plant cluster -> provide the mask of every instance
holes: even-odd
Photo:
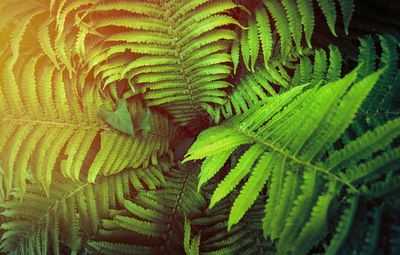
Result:
[[[4,0],[0,2],[0,194],[0,253],[5,254],[332,254],[400,254],[400,23],[396,14],[400,9],[396,1],[380,0],[107,0]],[[372,6],[376,13],[366,12]]]

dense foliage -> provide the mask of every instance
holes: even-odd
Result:
[[[400,41],[399,2],[386,0],[118,0],[2,0],[0,4],[0,152],[0,251],[4,254],[330,254],[400,254]]]

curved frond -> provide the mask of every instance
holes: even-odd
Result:
[[[245,216],[239,223],[234,225],[228,231],[227,228],[230,208],[235,198],[239,192],[235,191],[223,199],[211,209],[206,209],[192,218],[191,223],[192,227],[198,230],[200,237],[200,254],[234,254],[238,253],[253,254],[275,254],[276,250],[273,243],[268,239],[263,239],[262,232],[259,222],[263,215],[263,196],[258,196],[251,208],[246,212]],[[212,195],[212,191],[217,187],[214,181],[203,186],[202,192],[208,201]]]
[[[137,194],[134,198],[123,200],[123,207],[124,209],[118,212],[109,219],[102,219],[102,225],[103,229],[100,234],[88,243],[89,246],[95,248],[103,254],[113,254],[114,244],[111,243],[113,239],[113,233],[117,234],[120,228],[126,233],[125,236],[136,236],[132,239],[126,239],[126,244],[138,246],[141,248],[132,252],[135,254],[141,254],[142,249],[147,253],[183,254],[184,250],[183,242],[184,238],[184,228],[185,216],[191,217],[198,212],[200,208],[204,206],[204,198],[196,191],[197,185],[197,171],[191,164],[184,167],[175,167],[165,174],[166,184],[162,189],[148,190],[139,190]],[[95,247],[102,247],[106,245],[113,249],[100,250]],[[115,247],[124,245],[120,242]]]
[[[268,199],[266,205],[266,214],[263,224],[264,234],[274,239],[279,238],[277,251],[285,253],[290,251],[305,255],[326,233],[326,221],[328,209],[341,189],[345,187],[348,191],[369,196],[367,192],[356,188],[355,184],[337,173],[339,169],[338,164],[324,165],[324,155],[350,124],[362,102],[385,70],[380,70],[355,83],[358,67],[343,78],[320,87],[314,86],[301,94],[290,91],[267,101],[268,103],[258,105],[226,121],[219,126],[203,131],[189,150],[185,160],[197,159],[216,155],[217,144],[224,144],[227,152],[232,150],[243,144],[249,144],[250,149],[243,153],[235,167],[230,170],[215,190],[211,199],[210,207],[215,205],[224,197],[242,180],[245,184],[241,189],[241,194],[234,200],[228,223],[228,228],[241,220],[244,214],[252,204],[256,195],[268,183]],[[383,161],[376,158],[377,163],[373,163],[362,150],[376,151],[383,147],[371,147],[364,143],[357,143],[357,149],[350,144],[343,149],[369,162],[368,169],[376,171],[393,160],[397,162],[398,158],[392,154],[386,157],[390,161]],[[396,120],[381,127],[384,131],[377,130],[371,134],[379,145],[378,140],[393,141],[400,133],[390,131]],[[385,189],[375,188],[373,192],[378,196],[379,191],[392,193],[399,187],[389,183]],[[370,138],[360,137],[353,142],[365,140]],[[277,214],[288,212],[286,217]],[[308,116],[307,120],[299,116]],[[343,151],[337,151],[342,155]],[[331,157],[336,158],[334,153]],[[313,95],[311,100],[309,95]],[[281,220],[286,218],[286,222]]]
[[[218,82],[230,75],[231,71],[229,64],[231,60],[230,56],[226,54],[229,46],[228,41],[237,40],[236,34],[232,30],[224,28],[229,25],[236,25],[241,26],[237,21],[226,13],[237,6],[232,1],[220,0],[210,0],[199,2],[195,4],[191,1],[170,1],[164,2],[144,1],[115,1],[94,3],[84,10],[82,22],[86,22],[88,16],[94,17],[90,20],[96,24],[95,31],[99,32],[104,39],[90,51],[97,55],[88,63],[90,67],[102,66],[102,70],[109,65],[108,72],[103,71],[98,73],[100,79],[106,82],[105,86],[109,86],[120,80],[127,79],[135,93],[143,93],[147,106],[160,106],[173,117],[175,123],[186,125],[191,121],[199,121],[207,115],[207,111],[203,108],[203,104],[218,105],[224,103],[225,94],[219,91],[222,87],[207,87],[214,82]],[[110,67],[108,61],[109,57],[121,63],[117,68]],[[130,55],[133,60],[123,63],[123,59]],[[210,75],[215,76],[213,80],[203,79]],[[199,91],[193,84],[204,87]],[[123,11],[124,15],[119,15],[117,11]],[[103,49],[105,45],[110,45],[107,50]],[[168,58],[168,61],[159,61],[163,58]],[[135,15],[141,15],[140,19]]]
[[[11,53],[3,55],[2,84],[0,91],[0,99],[2,107],[0,115],[0,129],[2,133],[0,140],[0,154],[2,159],[0,163],[4,170],[5,184],[7,197],[14,187],[24,194],[26,183],[27,169],[31,170],[33,179],[42,185],[48,194],[54,168],[59,169],[64,176],[76,180],[87,179],[93,183],[97,175],[105,175],[117,173],[127,167],[147,166],[150,162],[157,163],[157,157],[168,152],[169,141],[174,138],[177,130],[167,118],[157,113],[148,114],[147,121],[150,130],[147,135],[130,136],[118,132],[104,122],[98,115],[101,104],[113,107],[112,100],[102,98],[90,87],[83,88],[83,94],[79,94],[78,89],[72,85],[88,78],[73,74],[72,80],[65,67],[58,69],[47,55],[41,54],[34,47],[26,53],[28,57],[18,57],[14,67],[10,64],[14,57]],[[142,122],[139,117],[141,109],[129,115],[135,125]]]

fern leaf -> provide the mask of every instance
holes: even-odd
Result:
[[[355,5],[353,0],[338,0],[338,1],[340,5],[343,17],[344,28],[345,30],[345,34],[348,35],[348,29],[350,21],[354,12],[354,9]]]
[[[399,60],[399,55],[396,49],[396,39],[392,36],[386,34],[386,35],[380,37],[381,44],[382,48],[382,55],[381,60],[379,65],[382,68],[386,66],[387,68],[381,77],[379,81],[381,85],[380,87],[376,86],[373,91],[368,97],[368,101],[364,103],[362,109],[367,112],[371,112],[375,110],[374,108],[379,105],[383,98],[385,94],[392,82],[397,70],[396,65]]]
[[[234,40],[232,44],[231,53],[231,58],[234,66],[233,73],[236,74],[236,71],[238,66],[240,54],[239,52],[240,50],[239,45],[239,40]]]
[[[237,136],[232,139],[229,138],[223,139],[229,132],[223,132],[215,133],[216,130],[224,131],[224,129],[220,127],[217,127],[213,130],[209,131],[210,134],[215,134],[212,136],[220,141],[216,144],[212,144],[212,145],[205,141],[201,142],[201,139],[199,139],[199,143],[194,144],[188,151],[186,155],[190,155],[182,162],[185,162],[189,160],[203,158],[216,152],[220,152],[223,150],[228,150],[236,147],[242,144],[249,143],[251,142],[248,138],[241,136]],[[201,137],[207,137],[208,135],[203,133]],[[192,155],[194,151],[196,151],[196,154]],[[205,146],[208,144],[210,146]]]
[[[59,230],[63,233],[62,237],[63,241],[67,243],[70,248],[77,250],[83,245],[81,242],[82,235],[91,236],[98,232],[101,225],[101,220],[111,215],[111,209],[117,206],[127,206],[128,211],[143,212],[145,217],[146,209],[129,201],[124,199],[124,196],[129,197],[134,191],[127,178],[130,173],[138,170],[128,170],[109,177],[103,177],[98,184],[78,183],[55,174],[51,187],[52,192],[49,197],[42,191],[39,185],[33,184],[28,184],[26,193],[22,199],[18,193],[15,194],[15,198],[1,204],[4,209],[3,214],[10,222],[17,222],[16,225],[4,224],[4,228],[8,234],[3,236],[4,250],[15,248],[15,244],[12,239],[8,238],[13,233],[20,236],[21,240],[26,240],[28,243],[40,237],[41,242],[32,244],[32,249],[39,249],[45,247],[44,240],[49,240],[53,247],[56,254],[59,253]],[[156,218],[158,216],[154,212],[146,214]],[[124,218],[120,219],[116,216],[119,223],[124,224]],[[162,220],[164,216],[159,214],[158,219]],[[30,225],[29,229],[24,227],[25,224]],[[141,169],[145,173],[149,169]],[[16,219],[23,219],[18,223]],[[21,198],[21,203],[16,200]],[[23,245],[20,249],[27,248]],[[159,168],[154,171],[162,171]],[[138,208],[143,210],[137,211]]]
[[[327,56],[325,51],[321,49],[320,49],[315,52],[315,57],[314,68],[312,77],[311,84],[317,84],[320,80],[324,80],[327,70],[328,65],[327,60]],[[358,73],[360,72],[359,70]]]
[[[275,0],[273,1],[266,1],[264,0],[263,2],[266,6],[270,12],[276,23],[276,28],[280,36],[281,48],[282,58],[283,64],[288,55],[291,44],[290,34],[289,27],[289,22],[280,3]]]
[[[7,103],[12,111],[11,113],[15,114],[16,116],[23,115],[25,111],[20,92],[16,82],[15,76],[12,69],[12,61],[13,61],[10,57],[9,59],[5,61],[5,67],[2,71],[2,81],[4,85],[4,98],[6,99]]]
[[[38,29],[37,36],[39,42],[44,52],[54,64],[58,70],[58,63],[54,49],[51,43],[51,37],[49,31],[49,25],[50,25],[52,21],[51,19],[47,19],[46,21],[42,23]]]
[[[372,215],[371,215],[373,219],[373,224],[371,224],[368,228],[365,238],[365,246],[363,246],[361,252],[364,254],[372,254],[376,253],[376,249],[377,249],[380,231],[381,225],[381,219],[382,209],[378,207],[375,207],[373,211]]]
[[[99,24],[95,29],[103,29],[115,26],[123,27],[125,32],[114,32],[110,30],[105,33],[106,40],[116,42],[110,48],[93,59],[90,66],[94,68],[104,62],[109,57],[116,59],[127,58],[125,53],[128,49],[135,60],[118,69],[122,70],[118,80],[117,71],[108,77],[107,86],[113,81],[118,81],[127,78],[135,93],[142,92],[148,106],[160,106],[175,118],[174,122],[184,126],[191,121],[198,121],[208,113],[200,106],[204,103],[217,104],[224,104],[225,93],[211,96],[207,91],[219,90],[216,88],[197,91],[192,87],[193,82],[198,82],[198,85],[205,85],[201,79],[214,74],[219,76],[217,80],[222,80],[231,74],[231,68],[227,65],[231,60],[225,57],[217,60],[209,57],[226,52],[230,46],[229,41],[236,40],[236,34],[230,29],[222,28],[227,25],[235,25],[242,27],[235,19],[224,13],[237,6],[231,1],[209,0],[194,3],[190,1],[176,3],[147,1],[143,2],[115,1],[95,4],[85,10],[85,15],[101,16],[105,13],[121,10],[125,11],[126,15],[122,17],[115,15],[105,18],[99,18]],[[175,85],[175,97],[164,94],[169,92],[164,88],[172,81]],[[154,65],[159,69],[148,68],[145,74],[141,68]],[[131,14],[138,14],[144,16],[138,19]],[[142,86],[150,87],[148,91],[142,90]],[[159,60],[168,57],[168,61]],[[92,22],[96,23],[97,17]],[[158,86],[153,86],[155,82]],[[151,74],[147,75],[149,70]]]
[[[334,36],[337,36],[335,31],[336,15],[336,8],[335,3],[334,1],[326,0],[317,0],[319,5],[322,10],[327,21],[329,27],[331,31]]]
[[[400,178],[398,175],[386,181],[380,181],[373,184],[372,183],[370,189],[365,186],[362,187],[362,191],[367,195],[376,198],[384,198],[389,195],[398,192],[399,188],[400,188],[398,184]]]
[[[117,225],[127,229],[133,231],[137,232],[141,234],[148,235],[152,236],[164,230],[155,224],[148,222],[140,221],[133,218],[124,216],[116,215],[113,220]]]
[[[296,0],[297,6],[298,6],[301,17],[302,24],[304,27],[305,38],[309,48],[311,48],[311,38],[314,28],[315,23],[314,22],[314,12],[311,0]]]
[[[230,172],[218,186],[214,192],[210,204],[210,209],[219,201],[229,193],[231,192],[234,187],[238,184],[241,179],[245,177],[256,159],[259,156],[263,153],[262,147],[258,145],[253,145],[250,149],[245,152],[234,169]],[[246,167],[250,166],[250,168]]]
[[[249,174],[247,182],[253,184],[249,186],[245,183],[233,205],[228,224],[229,229],[242,218],[243,214],[254,201],[254,194],[262,188],[268,180],[269,185],[266,212],[263,223],[264,236],[274,239],[279,238],[278,251],[283,253],[295,249],[304,254],[323,237],[315,235],[303,250],[300,246],[301,241],[296,241],[299,234],[304,239],[309,230],[318,225],[319,233],[323,233],[327,210],[332,200],[344,185],[350,192],[361,193],[344,175],[337,173],[340,162],[332,164],[331,157],[347,161],[347,153],[356,160],[364,159],[392,141],[399,133],[387,136],[397,124],[393,121],[377,129],[373,136],[361,137],[346,145],[344,149],[329,155],[326,164],[320,159],[350,124],[357,110],[384,70],[371,74],[353,85],[359,69],[357,68],[341,79],[321,87],[313,86],[300,95],[301,87],[296,87],[281,95],[248,108],[244,113],[233,117],[219,126],[203,131],[188,152],[186,160],[202,158],[220,153],[216,148],[225,144],[224,151],[232,150],[243,144],[251,144],[250,149],[244,152],[236,166],[229,171],[213,193],[210,204],[210,208],[230,193],[237,184]],[[261,171],[256,162],[263,161],[264,153],[270,157],[270,163],[261,165],[268,165],[271,178],[260,174],[256,179],[256,172]],[[323,184],[331,185],[338,182],[342,185],[334,185],[333,191],[320,196]],[[394,194],[397,189],[392,183],[381,190],[381,194]],[[296,123],[287,120],[306,115],[310,118]],[[300,173],[300,179],[291,176],[288,171],[293,170]],[[313,210],[322,210],[325,216],[317,217]],[[373,143],[378,142],[378,147],[370,148],[369,143],[372,137]],[[300,194],[293,193],[300,184]],[[287,218],[276,213],[285,214],[284,209],[288,212]],[[251,150],[255,150],[253,157],[249,154]],[[294,184],[293,190],[289,189],[289,184]],[[386,164],[384,160],[376,164]],[[244,143],[244,137],[250,139]],[[250,186],[253,192],[247,192]],[[279,204],[279,199],[286,201]],[[242,168],[243,163],[248,168]],[[383,139],[383,132],[387,138]]]
[[[239,195],[235,200],[231,209],[228,224],[228,231],[231,229],[232,225],[236,224],[245,214],[256,199],[259,193],[264,186],[266,181],[269,177],[269,163],[271,159],[271,155],[267,154],[263,154],[260,158],[253,170],[247,182],[246,182]],[[241,163],[239,162],[237,166]],[[228,175],[226,179],[230,176]]]
[[[279,235],[278,251],[285,253],[285,251],[288,251],[294,247],[292,247],[303,229],[312,210],[312,208],[318,196],[314,190],[318,190],[318,183],[316,174],[310,171],[308,171],[303,174],[304,181],[301,187],[302,192],[296,199],[287,219],[281,234]],[[308,240],[313,242],[315,240]]]
[[[376,54],[375,45],[371,37],[369,35],[368,37],[359,39],[360,43],[359,51],[360,51],[358,58],[358,62],[363,64],[360,68],[358,76],[358,80],[364,77],[368,74],[374,71],[375,71],[376,65],[376,58],[377,58]]]
[[[307,161],[314,157],[319,155],[313,155],[312,151],[323,151],[327,149],[327,144],[332,144],[335,141],[339,138],[340,134],[344,132],[346,127],[351,123],[354,117],[357,110],[360,106],[362,102],[366,97],[384,70],[383,69],[370,75],[352,86],[352,90],[341,98],[340,104],[336,111],[332,112],[325,112],[324,117],[326,120],[326,125],[321,125],[322,128],[328,127],[333,132],[326,133],[321,130],[323,132],[314,132],[313,136],[319,138],[318,140],[319,142],[311,146],[307,144],[303,145],[308,151],[303,154]],[[338,125],[332,124],[329,118],[334,119],[336,123],[341,123]],[[344,109],[352,109],[345,112],[344,113]],[[326,144],[325,147],[321,144]],[[339,128],[340,125],[344,126]],[[339,115],[341,117],[335,117]],[[336,135],[333,136],[334,132]],[[342,85],[343,88],[346,87]]]
[[[294,42],[296,46],[298,51],[301,52],[302,27],[301,20],[301,16],[296,4],[294,0],[282,0],[282,4],[287,14],[288,19],[289,23],[289,28]]]
[[[268,204],[265,209],[265,215],[264,220],[265,224],[270,224],[270,226],[265,225],[266,230],[271,233],[271,237],[279,236],[282,231],[285,224],[285,219],[287,219],[289,213],[288,209],[292,207],[297,194],[299,193],[299,189],[301,184],[300,178],[288,171],[284,181],[283,188],[281,185],[281,195],[282,200],[278,198],[280,195],[276,195],[278,199],[269,199]],[[275,182],[274,186],[279,188],[279,183],[276,182],[278,176],[279,179],[279,175],[270,181]],[[267,213],[269,216],[271,212],[273,216],[273,221],[267,221]],[[280,191],[275,189],[275,194]],[[273,193],[271,189],[271,196]],[[271,182],[271,188],[273,187]]]
[[[353,141],[348,143],[342,150],[337,151],[330,156],[327,163],[330,169],[337,167],[345,163],[349,163],[349,161],[355,162],[361,159],[366,158],[372,155],[372,153],[383,148],[389,144],[397,136],[397,132],[394,130],[398,130],[400,123],[400,119],[398,118],[388,122],[384,125],[378,127],[371,131],[369,131],[357,139]]]
[[[95,1],[81,0],[79,1],[75,1],[72,3],[67,4],[66,6],[62,5],[59,6],[57,12],[57,16],[56,20],[57,24],[57,35],[55,39],[56,41],[60,40],[61,36],[63,33],[67,15],[71,12],[78,8],[92,3],[95,4],[99,1]]]
[[[133,150],[131,138],[118,134],[119,143],[109,143],[109,146],[118,146],[113,149],[104,147],[108,138],[114,136],[111,129],[105,125],[97,115],[98,107],[101,103],[109,104],[109,101],[100,99],[91,89],[86,89],[86,94],[80,99],[77,91],[69,84],[74,82],[68,79],[64,70],[58,70],[46,57],[45,61],[41,61],[42,55],[28,57],[27,61],[18,60],[16,68],[21,75],[17,85],[10,89],[4,90],[4,96],[6,103],[16,109],[21,106],[30,110],[18,112],[11,112],[7,115],[2,115],[1,122],[1,130],[8,126],[11,133],[4,132],[0,140],[0,144],[7,146],[2,149],[2,155],[5,160],[2,164],[7,174],[6,186],[8,191],[15,187],[19,188],[20,192],[24,192],[26,168],[32,169],[33,177],[42,184],[44,189],[48,193],[52,177],[53,169],[60,166],[63,174],[77,180],[81,178],[83,162],[88,162],[93,165],[89,173],[89,177],[92,182],[98,174],[106,174],[109,170],[116,173],[133,163],[147,165],[152,156],[155,163],[153,148],[160,153],[165,153],[165,138],[155,139],[148,137],[153,142],[147,143],[146,139],[138,138],[141,144],[148,144],[143,150],[145,157],[138,157],[140,161],[116,159],[119,150],[127,156],[129,147]],[[141,129],[143,134],[151,130],[171,133],[175,129],[159,129],[159,125],[166,122],[155,115],[151,117],[148,110],[147,113],[136,114],[135,119],[136,128]],[[100,159],[108,156],[110,160],[106,163]],[[6,70],[6,75],[15,76],[10,70]],[[96,146],[98,151],[94,155],[88,156],[92,151],[96,151]],[[93,104],[82,106],[81,101]],[[96,137],[100,137],[104,141],[96,141]],[[48,73],[39,73],[39,71],[48,71]],[[12,132],[16,132],[14,136],[10,136]],[[17,143],[12,139],[20,139]],[[80,78],[74,76],[75,81]],[[18,87],[24,90],[19,92]]]
[[[330,62],[326,78],[327,81],[334,81],[339,79],[340,77],[342,66],[342,57],[337,47],[331,46],[329,46],[330,51],[329,64]]]
[[[305,84],[309,82],[309,78],[311,77],[312,71],[312,65],[309,59],[307,58],[301,58],[300,60],[300,64],[299,68],[300,72],[300,84]]]
[[[29,15],[26,15],[22,21],[18,22],[17,22],[16,26],[12,31],[10,35],[10,40],[11,48],[13,56],[11,60],[11,66],[13,66],[17,60],[20,54],[21,43],[26,30],[32,19],[36,16],[44,12],[44,10],[42,10],[38,9],[29,13]]]
[[[203,162],[200,175],[199,174],[199,179],[198,190],[199,192],[201,185],[202,185],[212,178],[220,169],[226,161],[233,151],[234,150],[229,150],[213,155],[209,157]]]
[[[243,58],[244,63],[247,69],[247,70],[251,70],[249,66],[250,58],[250,56],[249,51],[250,53],[249,44],[248,31],[242,31],[240,41],[240,48]]]
[[[358,165],[358,166],[347,169],[345,175],[347,179],[351,182],[360,182],[362,179],[365,183],[368,180],[372,180],[379,176],[381,171],[385,171],[386,172],[392,169],[394,170],[396,163],[399,159],[396,156],[400,149],[396,148],[388,152],[384,152],[383,154],[378,156],[372,160],[366,163]]]
[[[270,25],[269,18],[267,13],[264,7],[260,7],[255,10],[255,14],[257,23],[258,33],[263,53],[264,61],[264,65],[267,66],[269,60],[272,53],[272,47],[273,43]]]
[[[333,237],[329,245],[326,250],[326,254],[330,255],[333,254],[337,254],[344,243],[346,239],[350,232],[357,208],[358,200],[358,196],[351,196],[351,197],[347,199],[347,200],[350,205],[349,207],[345,208],[343,213],[340,218],[340,220],[336,228],[336,232]]]
[[[258,57],[259,51],[259,41],[258,37],[257,26],[256,22],[255,17],[251,17],[253,18],[250,18],[248,22],[249,22],[248,26],[249,26],[248,34],[249,44],[248,42],[251,59],[250,69],[254,72],[254,66],[256,61]]]
[[[333,196],[332,192],[327,194],[324,194],[318,197],[316,204],[313,208],[311,213],[310,218],[302,229],[297,239],[294,244],[293,252],[297,254],[305,254],[318,242],[320,238],[326,234],[327,228],[327,223],[326,219],[328,215],[328,210]]]

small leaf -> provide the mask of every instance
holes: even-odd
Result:
[[[126,134],[128,134],[134,136],[134,127],[132,121],[131,116],[128,110],[126,101],[121,99],[117,99],[117,108],[115,112],[105,109],[100,109],[99,113],[100,117],[114,128]]]

